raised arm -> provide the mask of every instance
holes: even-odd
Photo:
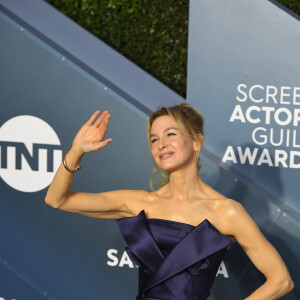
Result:
[[[131,197],[133,201],[139,197],[140,191],[128,191],[124,190],[100,193],[90,193],[72,192],[72,186],[75,172],[68,171],[62,163],[59,168],[50,186],[46,195],[45,202],[49,205],[55,208],[66,211],[93,217],[115,219],[134,215],[128,210],[127,201]],[[110,115],[106,110],[100,116],[100,111],[96,111],[87,122],[82,127],[77,134],[73,142],[72,147],[69,152],[65,155],[65,162],[68,169],[75,170],[80,164],[81,159],[85,153],[98,150],[108,145],[113,140],[110,138],[104,139],[109,123]]]
[[[254,221],[240,203],[229,199],[223,208],[223,213],[226,217],[227,223],[225,231],[229,234],[234,236],[247,255],[259,271],[260,270],[266,278],[266,282],[244,300],[272,300],[280,298],[294,288],[294,283],[285,264],[277,251],[264,236]]]

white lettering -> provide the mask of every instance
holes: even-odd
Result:
[[[246,121],[252,124],[256,124],[261,123],[269,125],[272,121],[281,126],[285,126],[291,124],[296,127],[300,124],[300,109],[290,109],[283,107],[276,109],[274,107],[266,106],[258,107],[260,106],[249,106],[245,111],[245,115],[241,106],[242,105],[236,105],[230,117],[229,121],[232,122],[238,120],[243,123],[246,123]],[[256,112],[254,116],[254,111]]]
[[[290,104],[290,102],[288,101],[286,102],[285,103],[283,98],[286,96],[291,96],[290,93],[285,93],[284,89],[285,90],[289,90],[292,88],[290,87],[282,86],[281,88],[280,103],[283,104]]]
[[[287,129],[286,140],[286,146],[289,147],[290,141],[290,131],[291,130]]]
[[[280,108],[276,110],[274,114],[274,119],[276,123],[282,126],[288,125],[291,122],[292,118],[292,114],[290,110],[286,108]],[[285,121],[281,120],[280,121],[279,115],[282,113],[286,113],[286,117],[287,116]]]
[[[269,142],[272,146],[276,146],[277,147],[283,145],[287,147],[290,147],[290,140],[292,141],[292,145],[291,146],[295,148],[300,148],[300,144],[299,143],[300,141],[297,141],[297,137],[299,140],[299,136],[296,135],[300,133],[296,130],[290,131],[290,129],[286,129],[286,130],[282,128],[277,131],[273,128],[267,129],[263,127],[258,127],[253,130],[252,134],[252,138],[253,142],[259,145],[264,145],[268,143]]]
[[[247,99],[247,95],[243,90],[242,92],[241,87],[247,88],[248,87],[244,84],[239,84],[237,88],[238,92],[240,93],[245,97],[243,98],[238,98],[240,97],[236,96],[236,99],[241,102],[245,102]]]
[[[243,112],[240,105],[236,105],[231,116],[229,121],[232,122],[236,121],[234,120],[239,120],[243,123],[247,122],[246,121],[245,118],[243,114]]]
[[[257,137],[262,138],[262,140],[258,140],[256,136],[256,134],[258,131],[262,131],[266,132],[268,130],[262,127],[257,127],[257,128],[253,130],[252,135],[252,139],[255,143],[259,145],[263,145],[267,143],[267,136],[265,134],[261,134]]]
[[[1,152],[0,175],[3,180],[11,187],[22,192],[36,192],[42,190],[50,184],[57,170],[61,163],[62,157],[62,149],[60,141],[56,133],[51,126],[41,119],[37,117],[28,115],[22,115],[11,118],[2,125],[0,129],[0,144]],[[22,131],[17,129],[22,127]]]
[[[240,102],[246,102],[248,99],[255,103],[264,103],[262,102],[273,104],[296,105],[300,105],[300,87],[281,86],[277,88],[276,86],[269,85],[265,86],[258,84],[251,85],[248,90],[247,84],[238,84],[237,89],[238,94],[235,99]]]
[[[224,155],[222,159],[223,162],[232,161],[233,163],[237,163],[237,160],[232,146],[228,146]]]
[[[297,102],[297,98],[300,98],[300,93],[296,93],[299,92],[300,92],[300,87],[294,87],[293,100],[293,104],[296,105],[300,105],[300,102]]]
[[[293,130],[293,147],[298,147],[299,149],[300,145],[300,144],[297,144],[297,139],[296,141],[297,135],[297,130]]]
[[[118,250],[114,249],[110,249],[107,251],[107,255],[110,260],[111,258],[111,261],[107,261],[107,265],[112,266],[117,266],[118,264],[118,259],[115,255],[119,254],[118,253]]]
[[[273,111],[276,109],[273,107],[268,107],[264,106],[261,108],[263,109],[261,110],[266,112],[265,119],[265,124],[270,124],[270,117],[271,111]]]
[[[251,123],[255,124],[260,122],[262,120],[258,118],[253,119],[250,114],[251,114],[252,111],[255,110],[259,112],[260,110],[261,112],[261,108],[257,106],[250,106],[246,111],[246,119]]]
[[[276,87],[274,86],[267,86],[266,89],[266,103],[269,103],[269,99],[272,98],[273,100],[273,102],[277,104],[277,101],[275,97],[276,96],[278,91]],[[273,91],[273,93],[271,93],[271,88]]]
[[[126,265],[130,268],[134,268],[135,265],[133,264],[128,255],[126,251],[123,251],[120,260],[119,259],[117,255],[118,255],[118,250],[116,249],[109,249],[107,252],[107,256],[109,260],[107,261],[107,265],[114,267],[119,266],[117,267],[122,267]],[[138,267],[137,265],[136,267]]]
[[[127,265],[131,268],[134,268],[134,266],[127,253],[125,252],[127,251],[124,251],[122,256],[120,260],[119,267],[124,267],[122,266]]]
[[[252,94],[254,89],[259,88],[263,90],[264,90],[264,87],[260,85],[253,85],[249,90],[249,97],[253,102],[258,103],[262,102],[265,100],[262,98],[258,99],[254,99],[253,94]]]
[[[226,278],[229,278],[228,272],[226,268],[225,263],[222,261],[217,272],[216,277],[219,275],[223,275],[225,279]]]
[[[295,163],[295,157],[298,156],[300,158],[300,152],[298,151],[291,151],[290,154],[291,156],[290,163],[289,167],[292,168],[300,168],[300,159],[299,161],[298,163]]]
[[[294,109],[293,124],[294,126],[298,126],[298,124],[300,120],[300,109]]]
[[[279,163],[281,163],[283,167],[287,168],[288,166],[286,162],[287,158],[288,160],[288,155],[286,151],[282,150],[278,150],[275,152],[274,165],[275,167],[279,167]]]
[[[244,164],[248,164],[252,165],[255,164],[259,166],[266,163],[270,167],[279,167],[281,163],[281,165],[286,168],[295,168],[300,169],[300,151],[292,151],[288,152],[284,150],[279,149],[275,149],[272,156],[267,148],[262,149],[261,155],[258,155],[258,148],[254,148],[252,151],[249,147],[242,149],[241,147],[237,147],[237,155],[234,151],[233,146],[228,146],[222,160],[223,162],[230,161],[237,163],[239,158],[239,163]]]
[[[270,130],[270,143],[274,146],[279,146],[283,144],[283,142],[284,130],[282,129],[280,129],[280,137],[278,142],[276,143],[274,140],[274,130],[272,127]],[[287,130],[288,132],[289,134],[289,130]],[[289,136],[288,134],[287,137]]]
[[[257,165],[262,165],[264,163],[268,164],[269,166],[273,166],[272,160],[268,149],[263,149],[263,150],[259,159],[257,163]]]
[[[237,147],[240,160],[242,164],[245,164],[248,159],[250,165],[253,165],[258,151],[258,148],[254,148],[254,150],[252,154],[249,147],[248,148],[247,146],[243,154],[242,149],[241,147]]]

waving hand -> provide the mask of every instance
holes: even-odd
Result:
[[[100,111],[96,111],[87,122],[81,128],[78,132],[73,142],[73,146],[77,148],[80,152],[85,153],[98,150],[103,147],[109,144],[113,140],[110,138],[104,140],[105,135],[108,128],[109,121],[110,115],[108,111],[104,111],[100,116]]]

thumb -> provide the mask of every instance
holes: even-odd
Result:
[[[112,140],[112,138],[108,138],[108,139],[102,141],[98,143],[97,148],[98,149],[99,149],[108,145]]]

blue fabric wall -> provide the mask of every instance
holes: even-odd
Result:
[[[260,227],[262,231],[283,257],[296,284],[296,288],[283,299],[298,299],[300,295],[298,270],[300,265],[299,247],[300,217],[299,187],[300,173],[300,137],[299,126],[300,100],[300,87],[299,83],[300,69],[299,55],[300,49],[300,27],[299,18],[268,1],[251,0],[220,1],[208,0],[190,0],[190,7],[187,100],[198,108],[205,118],[205,146],[207,151],[224,172],[215,167],[210,169],[210,176],[218,189],[229,197],[241,202]],[[233,269],[235,274],[234,288],[224,295],[222,299],[239,299],[245,297],[259,285],[264,279],[246,256],[238,268],[240,272],[235,272],[237,263],[244,254],[240,251],[236,253]],[[220,299],[216,291],[216,299]]]
[[[141,70],[41,1],[25,0],[19,3],[3,0],[0,15],[0,88],[1,92],[0,129],[0,205],[0,298],[7,300],[64,299],[134,299],[137,289],[137,269],[130,261],[124,250],[125,245],[114,221],[88,218],[55,210],[43,203],[47,188],[64,152],[70,147],[75,133],[96,109],[108,109],[112,116],[107,136],[113,138],[113,143],[100,151],[85,156],[82,163],[84,169],[76,174],[74,190],[97,192],[121,189],[149,189],[148,182],[153,167],[146,139],[147,113],[156,108],[158,104],[171,105],[184,100]],[[252,215],[265,234],[276,247],[287,263],[294,279],[298,280],[296,271],[299,267],[299,230],[297,202],[283,187],[281,172],[271,169],[222,162],[222,155],[228,145],[242,145],[249,137],[248,129],[227,121],[228,113],[234,109],[237,83],[251,84],[296,85],[291,76],[288,82],[272,80],[259,81],[250,70],[240,71],[240,62],[231,73],[244,72],[256,79],[248,81],[238,73],[235,81],[226,73],[233,66],[229,61],[227,67],[224,61],[236,58],[225,46],[233,44],[225,37],[227,22],[221,18],[221,11],[226,11],[225,17],[234,12],[230,5],[223,8],[220,2],[217,11],[206,1],[192,2],[191,6],[188,101],[194,103],[205,115],[207,136],[201,158],[201,176],[209,184],[224,194],[241,202]],[[230,249],[220,267],[210,299],[242,299],[264,280],[237,244]],[[276,7],[271,6],[275,13],[291,22],[296,21]],[[222,59],[212,50],[221,48],[217,41],[223,41],[221,51],[229,54]],[[299,299],[299,293],[297,289],[285,299]],[[271,177],[269,185],[254,179]],[[224,26],[223,38],[216,34]],[[240,129],[246,130],[241,134],[235,134]],[[251,2],[239,1],[245,5]]]

